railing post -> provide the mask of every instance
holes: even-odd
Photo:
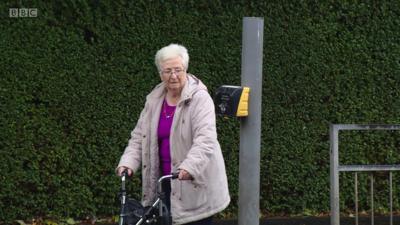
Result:
[[[358,215],[358,172],[355,172],[355,221],[356,225],[360,224],[359,223],[358,218],[359,220]]]
[[[371,225],[374,225],[374,176],[372,172],[370,175],[370,184],[371,200]]]
[[[393,179],[392,175],[392,171],[390,171],[389,176],[389,180],[390,196],[390,205],[389,203],[390,211],[390,225],[393,225],[393,192],[392,187],[393,189],[392,183],[392,179]]]
[[[340,223],[340,218],[339,214],[340,210],[339,203],[339,172],[338,167],[339,163],[338,148],[338,130],[336,126],[332,124],[330,126],[330,187],[331,191],[330,193],[331,215],[331,225],[339,225]]]

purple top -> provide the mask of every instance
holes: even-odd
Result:
[[[162,174],[163,175],[169,175],[171,172],[171,165],[170,148],[170,144],[169,140],[172,122],[176,106],[169,106],[167,102],[164,99],[163,104],[160,116],[158,130],[158,138],[159,150],[160,166]]]

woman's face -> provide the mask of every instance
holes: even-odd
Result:
[[[166,86],[169,91],[176,91],[180,92],[183,88],[186,83],[187,79],[186,71],[183,65],[181,57],[177,57],[175,58],[167,59],[161,63],[161,79],[164,83],[165,81]]]

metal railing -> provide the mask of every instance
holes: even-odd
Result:
[[[390,212],[390,225],[393,225],[393,195],[392,186],[393,180],[392,171],[400,171],[400,165],[339,165],[339,131],[342,130],[400,130],[400,125],[370,125],[348,124],[331,124],[330,127],[330,193],[331,215],[331,225],[340,225],[339,189],[339,172],[355,172],[355,220],[355,224],[358,225],[358,172],[387,171],[389,172],[389,178],[390,198],[389,202]],[[374,177],[372,173],[370,176],[371,208],[371,224],[374,225]]]

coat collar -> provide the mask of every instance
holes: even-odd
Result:
[[[181,96],[180,100],[177,105],[184,104],[186,104],[191,101],[192,98],[194,94],[195,93],[200,90],[206,90],[207,92],[207,87],[196,77],[193,75],[188,73],[187,75],[188,77],[187,81],[183,89],[182,88]],[[165,83],[161,81],[161,83],[157,85],[147,97],[147,100],[156,98],[157,99],[164,98],[166,91]]]

